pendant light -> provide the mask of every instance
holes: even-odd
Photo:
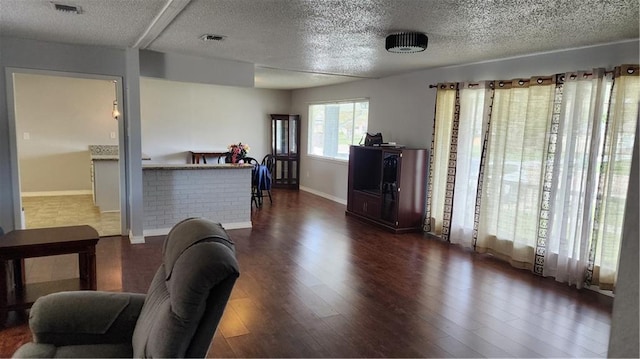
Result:
[[[118,117],[121,115],[119,111],[117,97],[117,81],[113,81],[114,85],[115,94],[115,98],[113,102],[112,117],[116,120],[118,120]]]

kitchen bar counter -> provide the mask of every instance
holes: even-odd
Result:
[[[99,208],[100,212],[116,212],[120,210],[120,191],[119,164],[118,145],[89,145],[89,152],[91,164],[91,175],[94,204]]]
[[[251,174],[253,165],[243,164],[143,164],[143,209],[144,213],[143,236],[165,235],[177,222],[190,217],[202,217],[221,223],[226,229],[251,228]]]
[[[120,211],[120,174],[119,151],[118,145],[88,145],[91,168],[91,175],[94,204],[99,208],[100,212],[115,212]],[[148,155],[141,153],[142,160],[150,160]]]
[[[214,164],[143,164],[142,166],[143,170],[148,169],[165,169],[180,170],[217,169],[251,169],[254,165],[246,164],[219,164]]]

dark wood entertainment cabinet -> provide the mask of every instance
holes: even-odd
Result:
[[[427,169],[428,163],[428,149],[410,149],[382,146],[351,146],[350,150],[349,163],[347,214],[377,225],[396,233],[412,232],[421,231],[425,207]]]

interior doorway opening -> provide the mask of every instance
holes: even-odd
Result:
[[[120,153],[122,125],[114,116],[116,106],[121,103],[121,80],[115,77],[19,69],[10,74],[9,105],[13,112],[13,118],[15,141],[13,145],[17,190],[14,184],[14,197],[19,205],[19,228],[35,228],[87,224],[95,228],[101,236],[121,235],[125,231],[121,184],[123,178]]]

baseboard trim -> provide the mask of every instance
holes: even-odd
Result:
[[[252,222],[250,221],[248,222],[241,222],[223,223],[221,224],[224,229],[227,230],[237,229],[252,228]],[[158,236],[167,235],[172,228],[158,228],[156,229],[149,229],[143,230],[143,237]],[[144,243],[144,240],[139,243]]]
[[[227,230],[238,229],[248,228],[252,228],[252,222],[250,221],[248,222],[240,222],[226,223],[222,223],[223,228]]]
[[[91,195],[94,193],[90,190],[71,190],[67,191],[41,191],[25,192],[21,192],[21,197],[35,197],[56,196],[60,196],[83,195]]]
[[[132,232],[130,230],[128,236],[131,244],[144,244],[145,242],[145,236],[134,236]]]
[[[156,236],[160,236],[168,234],[171,228],[159,228],[155,229],[147,229],[143,230],[143,237]]]
[[[341,198],[330,195],[307,187],[301,186],[300,185],[300,190],[314,194],[319,196],[333,201],[344,205],[347,205],[347,201]]]

